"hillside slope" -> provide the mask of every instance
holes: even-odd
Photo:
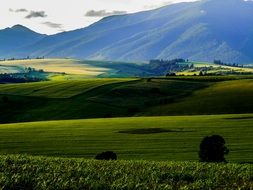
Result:
[[[156,115],[184,115],[221,114],[232,114],[253,113],[252,91],[253,80],[235,80],[221,82],[224,80],[232,80],[227,77],[198,77],[167,79],[105,79],[88,79],[60,81],[52,81],[35,83],[13,84],[0,84],[0,123],[9,123],[31,121],[74,119],[95,118],[103,118],[141,115],[145,116]],[[4,97],[9,98],[6,102]]]
[[[25,47],[35,43],[45,37],[47,35],[40,34],[33,31],[21,25],[15,25],[15,26],[1,30],[0,31],[0,58],[8,57],[12,55],[19,56],[28,56],[28,54],[23,54],[22,51],[25,51]]]
[[[253,146],[252,137],[253,127],[252,129],[253,114],[237,114],[235,115],[218,115],[184,116],[148,117],[135,117],[74,120],[49,121],[5,124],[0,124],[0,154],[21,154],[71,157],[94,158],[95,155],[103,151],[111,150],[117,153],[118,159],[131,160],[149,160],[192,161],[198,161],[199,144],[203,137],[218,134],[223,136],[226,141],[226,146],[230,149],[230,153],[225,158],[230,162],[244,163],[243,162],[253,163]]]
[[[253,2],[241,0],[204,0],[195,2],[174,4],[157,9],[138,13],[107,17],[88,27],[72,31],[49,36],[32,45],[25,48],[21,48],[19,52],[23,52],[23,55],[58,57],[69,57],[85,59],[113,60],[136,61],[140,61],[156,58],[170,59],[180,57],[192,60],[205,61],[213,61],[213,59],[220,59],[226,62],[232,62],[245,63],[252,62],[253,56],[251,53],[253,49]],[[15,51],[13,55],[18,54]]]

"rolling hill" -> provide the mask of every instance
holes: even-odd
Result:
[[[107,17],[85,28],[49,36],[45,36],[40,40],[26,46],[25,48],[19,47],[19,50],[13,51],[13,56],[21,55],[26,56],[67,57],[85,59],[108,60],[139,61],[143,61],[155,58],[165,59],[169,59],[181,57],[192,60],[203,61],[212,61],[215,59],[220,59],[226,62],[249,63],[253,61],[253,56],[251,53],[253,49],[253,15],[253,2],[241,0],[205,0],[194,2],[173,4],[158,9],[130,14]],[[3,44],[8,47],[10,42],[4,42]],[[1,57],[6,56],[5,52],[0,54]],[[6,49],[1,45],[1,52]]]
[[[253,92],[252,87],[253,81],[251,76],[230,77],[204,76],[202,77],[186,77],[164,78],[136,79],[89,79],[48,81],[35,83],[13,84],[0,84],[0,123],[8,123],[34,121],[60,120],[73,119],[98,118],[137,116],[180,115],[225,114],[237,114],[252,113],[253,103],[251,100]]]

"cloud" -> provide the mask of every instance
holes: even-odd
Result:
[[[24,8],[19,9],[15,10],[15,12],[28,12],[28,10]]]
[[[45,12],[46,11],[30,11],[30,13],[24,18],[28,19],[33,18],[39,18],[37,17],[43,18],[47,17],[47,16]]]
[[[127,12],[125,11],[115,11],[117,10],[110,12],[105,11],[107,10],[99,10],[97,11],[93,10],[89,10],[85,15],[85,16],[90,17],[102,17],[114,15],[118,15],[127,14]]]
[[[28,10],[24,8],[17,9],[15,10],[11,8],[9,8],[9,12],[17,12],[15,13],[24,12],[28,12]]]
[[[47,21],[49,22],[45,22],[41,23],[51,28],[60,29],[62,29],[63,25],[61,24],[51,22]]]

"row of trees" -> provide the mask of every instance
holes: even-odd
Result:
[[[24,58],[13,58],[15,57],[11,58],[6,58],[0,59],[0,61],[7,61],[20,60],[24,60],[37,59],[45,59],[45,57],[43,56],[39,57],[41,56],[33,57],[33,58],[29,56],[28,56]]]
[[[155,75],[159,76],[163,75],[171,74],[171,76],[174,76],[174,73],[179,72],[195,68],[193,64],[189,64],[187,60],[179,58],[180,59],[166,60],[162,60],[164,59],[158,60],[150,60],[149,64],[145,66],[145,68],[144,69]]]
[[[245,66],[235,63],[227,63],[223,62],[220,60],[214,60],[213,63],[224,66],[229,66],[242,68]]]
[[[26,75],[14,74],[0,74],[0,83],[18,83],[31,82],[35,82],[42,81],[42,79],[38,77]]]

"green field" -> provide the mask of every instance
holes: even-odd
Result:
[[[252,76],[245,76],[237,77],[189,77],[138,79],[91,79],[69,80],[40,82],[36,83],[12,84],[0,84],[0,123],[9,123],[33,121],[61,120],[72,119],[99,118],[112,117],[141,116],[178,115],[225,114],[234,114],[253,113],[253,101],[250,100],[253,95],[253,83]],[[7,95],[9,101],[4,103],[1,99]]]
[[[48,158],[42,157],[14,156],[0,156],[0,188],[5,189],[39,189],[44,190],[67,189],[77,190],[82,189],[109,189],[155,189],[159,190],[184,189],[193,189],[197,190],[210,189],[238,189],[247,190],[253,188],[252,173],[252,166],[247,164],[209,164],[186,162],[164,162],[130,161],[101,161],[78,159]]]
[[[146,108],[149,107],[171,101],[171,99],[178,98],[188,95],[194,90],[204,87],[206,84],[194,82],[171,80],[153,80],[149,82],[145,79],[87,79],[76,81],[56,81],[35,83],[15,84],[4,84],[0,85],[0,98],[6,95],[9,99],[9,102],[0,102],[0,120],[2,124],[6,122],[10,123],[24,121],[34,121],[72,119],[109,117],[124,116],[132,116]]]
[[[0,154],[26,154],[37,155],[58,156],[77,157],[92,158],[101,151],[112,150],[118,154],[119,159],[152,160],[198,161],[198,156],[199,144],[203,137],[208,135],[217,134],[222,135],[225,139],[230,152],[227,158],[228,162],[253,162],[253,130],[252,126],[253,118],[253,114],[237,115],[188,116],[164,117],[142,117],[102,119],[80,120],[34,122],[30,123],[0,124]]]
[[[253,137],[253,75],[219,76],[196,76],[136,78],[103,78],[83,79],[89,75],[71,74],[55,74],[50,75],[50,81],[16,84],[0,84],[0,155],[0,188],[7,189],[148,189],[252,189]],[[231,164],[209,164],[197,163],[198,159],[199,144],[203,138],[215,134],[223,136],[230,151],[225,159]],[[102,162],[91,160],[96,154],[109,150],[114,151],[118,157],[119,161]],[[110,75],[120,76],[124,74],[110,70]],[[135,67],[132,71],[139,72]],[[108,76],[104,73],[99,76]]]
[[[86,92],[96,88],[97,87],[108,84],[118,83],[122,82],[131,81],[131,79],[87,79],[83,80],[70,80],[54,81],[38,82],[34,83],[12,84],[6,84],[0,85],[1,86],[0,93],[2,94],[6,94],[24,96],[46,97],[49,98],[69,98]]]
[[[193,92],[191,96],[188,97],[170,104],[165,105],[161,105],[151,108],[147,111],[141,115],[177,115],[179,112],[183,115],[193,115],[202,113],[203,114],[209,114],[216,113],[214,114],[235,113],[253,113],[253,100],[252,102],[253,94],[253,79],[247,80],[238,80],[219,82],[206,88],[205,89]]]

